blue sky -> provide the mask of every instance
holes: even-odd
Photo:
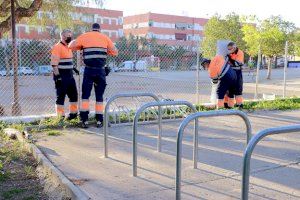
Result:
[[[300,28],[300,1],[298,0],[236,0],[165,0],[105,0],[104,8],[108,9],[123,10],[125,16],[134,14],[138,14],[147,12],[151,11],[156,13],[171,14],[191,16],[200,17],[209,17],[217,13],[224,15],[233,12],[244,15],[257,15],[261,19],[267,18],[271,15],[280,15],[284,17],[284,19],[294,22]]]

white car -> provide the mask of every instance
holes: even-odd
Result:
[[[20,67],[18,70],[18,74],[21,75],[33,75],[34,73],[34,72],[31,68],[27,67]]]
[[[42,66],[38,66],[36,70],[37,73],[41,75],[50,75],[52,72],[52,66],[50,65],[40,65]]]
[[[118,66],[118,67],[113,70],[114,71],[116,72],[121,71],[147,71],[147,63],[144,61],[143,60],[138,60],[140,61],[137,61],[135,65],[134,61],[125,61]]]
[[[0,76],[6,76],[6,69],[0,69]]]

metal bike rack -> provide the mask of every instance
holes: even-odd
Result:
[[[176,200],[180,200],[181,198],[181,170],[182,150],[182,140],[184,131],[186,127],[190,122],[191,121],[197,119],[201,117],[209,117],[234,115],[235,116],[240,116],[244,121],[246,125],[247,131],[247,143],[251,140],[252,130],[250,122],[247,116],[244,112],[237,110],[220,110],[218,111],[198,112],[190,115],[184,120],[182,122],[179,127],[178,131],[177,140],[177,145],[176,166]]]
[[[159,101],[159,99],[155,94],[151,93],[120,93],[122,94],[117,94],[113,96],[107,101],[104,112],[104,125],[103,129],[104,141],[104,157],[107,158],[108,156],[108,132],[109,114],[109,108],[112,102],[114,102],[116,99],[130,97],[150,97],[154,99],[155,101]],[[159,118],[158,121],[159,126],[161,127],[161,118]],[[161,112],[160,106],[159,109],[159,116]]]
[[[294,125],[290,126],[286,126],[273,128],[266,129],[261,131],[252,138],[247,146],[247,147],[244,153],[243,167],[242,186],[242,192],[241,199],[244,200],[248,200],[249,186],[250,163],[252,153],[258,142],[259,142],[265,137],[271,135],[279,134],[296,132],[300,132],[300,125]]]
[[[166,101],[164,102],[151,102],[144,105],[138,109],[135,115],[133,125],[133,176],[137,176],[137,127],[140,114],[145,110],[150,107],[154,107],[157,106],[159,107],[164,106],[185,105],[191,108],[193,112],[197,112],[196,108],[189,102],[187,101]],[[198,121],[199,120],[195,119],[194,132],[194,146],[193,150],[194,168],[197,168],[198,147]],[[162,151],[161,150],[161,145],[162,131],[161,124],[159,124],[158,138],[157,147],[158,152]],[[162,117],[160,112],[159,115],[159,119],[163,118]]]

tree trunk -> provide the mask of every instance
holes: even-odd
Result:
[[[275,56],[275,62],[274,67],[277,68],[278,67],[277,56]]]
[[[271,79],[272,64],[272,57],[269,57],[268,60],[268,66],[267,79]]]

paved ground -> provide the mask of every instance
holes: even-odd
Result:
[[[90,128],[86,130],[76,129],[62,131],[63,135],[55,137],[40,135],[37,144],[52,162],[70,179],[94,199],[144,199],[174,199],[176,137],[176,132],[179,122],[163,123],[163,153],[156,152],[156,141],[157,125],[143,125],[139,127],[138,146],[138,177],[132,177],[132,147],[131,143],[132,133],[131,126],[110,127],[109,150],[109,159],[103,158],[103,144],[102,129]],[[219,118],[209,118],[200,120],[199,157],[198,170],[192,169],[192,125],[187,128],[183,144],[182,199],[240,199],[242,159],[246,136],[244,132],[245,128],[241,120],[234,117]],[[250,198],[255,200],[264,199],[276,199],[280,200],[291,199],[300,199],[300,133],[289,134],[273,136],[266,139],[258,145],[252,157]],[[300,117],[300,111],[293,111],[289,112],[261,112],[249,115],[255,133],[265,128],[299,123]]]
[[[112,73],[108,78],[108,87],[105,96],[107,98],[117,93],[128,92],[151,92],[159,95],[165,98],[180,99],[184,99],[197,104],[196,87],[196,71],[174,71],[172,72],[137,72],[132,72]],[[51,76],[23,76],[19,78],[20,103],[23,115],[36,115],[54,113],[55,95],[54,84]],[[259,97],[261,97],[263,93],[273,93],[279,96],[282,96],[283,84],[283,69],[274,69],[272,76],[272,80],[266,80],[266,70],[261,70],[260,74]],[[10,115],[13,98],[13,77],[0,77],[0,105],[4,106],[6,115]],[[288,69],[287,76],[287,96],[300,96],[300,69]],[[200,71],[200,102],[205,103],[210,101],[211,85],[206,71]],[[244,89],[245,99],[254,99],[255,83],[255,77],[245,71],[244,76],[245,84]],[[76,76],[77,82],[79,82],[79,76]],[[83,81],[81,76],[80,81]]]

